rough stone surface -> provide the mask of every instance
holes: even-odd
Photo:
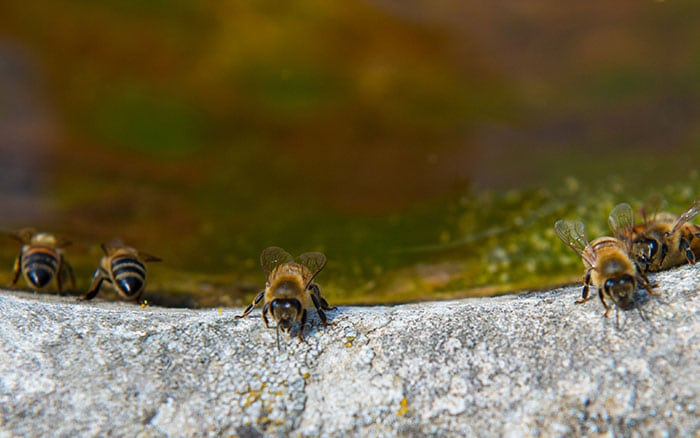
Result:
[[[637,310],[621,311],[606,319],[598,299],[576,306],[580,286],[502,297],[379,307],[342,307],[328,314],[337,325],[320,328],[315,317],[303,344],[294,337],[281,337],[285,351],[277,352],[274,330],[265,330],[258,312],[243,321],[232,318],[241,309],[177,310],[107,302],[77,303],[68,298],[7,291],[0,293],[0,436],[69,436],[82,435],[167,436],[351,435],[380,436],[450,435],[491,436],[621,435],[696,436],[700,433],[700,269],[690,266],[652,276],[660,286],[662,300],[649,299]]]

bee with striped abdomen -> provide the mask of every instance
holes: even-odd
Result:
[[[105,281],[124,299],[139,301],[145,289],[146,283],[146,269],[145,262],[154,262],[161,261],[160,258],[141,252],[131,247],[125,246],[120,242],[116,241],[111,244],[101,244],[105,255],[101,258],[100,265],[95,272],[92,283],[87,293],[80,298],[80,300],[91,300],[96,296]]]
[[[277,337],[277,344],[279,350],[279,329],[289,332],[294,325],[299,324],[298,338],[303,341],[302,334],[307,318],[307,308],[314,306],[323,325],[333,325],[327,319],[325,310],[334,310],[321,295],[319,286],[312,281],[325,266],[326,260],[325,255],[319,252],[309,252],[301,255],[295,259],[283,249],[278,247],[269,247],[262,251],[260,259],[261,265],[267,276],[266,288],[256,296],[253,301],[237,318],[243,318],[250,314],[257,304],[264,300],[262,311],[262,316],[265,326],[269,328],[268,311],[276,323]]]
[[[69,245],[69,241],[45,232],[39,232],[32,228],[25,228],[9,235],[23,244],[14,264],[12,286],[16,284],[21,273],[29,286],[36,291],[43,290],[55,277],[58,293],[63,293],[63,284],[68,278],[71,282],[71,286],[75,287],[75,280],[73,270],[69,263],[65,260],[63,248]]]
[[[606,297],[623,310],[635,305],[634,294],[640,286],[644,287],[650,295],[657,296],[653,291],[651,284],[638,265],[630,256],[632,232],[634,224],[634,217],[633,212],[629,204],[620,204],[613,209],[609,217],[609,223],[615,237],[604,236],[588,242],[583,222],[572,220],[560,220],[555,223],[555,230],[560,239],[580,256],[586,269],[581,299],[576,301],[576,305],[590,300],[590,286],[597,288],[599,297],[605,308],[605,316],[608,317],[610,308],[606,301]]]

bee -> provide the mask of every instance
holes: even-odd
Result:
[[[244,310],[237,318],[246,317],[264,298],[264,303],[261,314],[266,327],[269,329],[268,312],[276,322],[277,338],[277,345],[279,350],[279,333],[280,329],[288,333],[295,324],[300,323],[298,334],[299,339],[303,341],[302,334],[307,318],[307,309],[313,305],[316,310],[321,321],[325,325],[333,325],[328,321],[325,311],[334,310],[321,295],[319,286],[312,281],[326,265],[326,256],[319,252],[309,252],[302,254],[295,259],[286,251],[278,247],[269,247],[262,251],[260,258],[261,266],[267,275],[267,279],[265,287]]]
[[[609,217],[609,224],[615,237],[604,236],[589,242],[587,238],[584,224],[580,221],[568,220],[558,220],[555,224],[556,233],[562,241],[580,255],[586,269],[581,299],[576,301],[576,305],[590,300],[590,287],[597,288],[599,297],[605,309],[605,317],[609,316],[610,307],[605,299],[608,299],[621,309],[627,309],[635,304],[633,297],[639,286],[644,287],[650,295],[657,296],[647,278],[642,272],[637,262],[630,257],[631,241],[634,222],[634,214],[629,204],[620,204],[613,209]]]
[[[689,222],[700,213],[700,199],[696,200],[687,211],[677,217],[669,213],[655,213],[661,204],[660,198],[652,198],[645,206],[643,223],[635,227],[632,253],[646,273],[666,269],[686,263],[695,264],[697,256],[700,252],[700,226]]]
[[[94,273],[93,280],[87,293],[78,299],[81,301],[94,299],[104,282],[107,282],[125,300],[139,301],[145,289],[146,283],[146,262],[157,262],[162,260],[155,256],[137,250],[118,241],[112,243],[100,245],[105,255],[101,258],[100,265]]]
[[[32,228],[25,228],[15,233],[10,233],[11,237],[23,244],[14,263],[12,286],[16,285],[21,272],[27,284],[36,291],[43,289],[55,278],[59,294],[63,292],[63,284],[68,278],[75,288],[75,279],[72,267],[65,259],[63,248],[70,245],[69,241],[46,232],[39,232]]]

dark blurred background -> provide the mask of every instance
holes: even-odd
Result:
[[[553,260],[535,254],[553,252],[548,243],[520,247],[514,236],[551,236],[551,217],[575,212],[586,217],[582,206],[641,199],[652,190],[662,190],[676,210],[697,194],[700,130],[700,3],[694,0],[561,2],[504,0],[491,2],[435,1],[255,2],[174,0],[38,0],[0,2],[0,225],[7,230],[32,225],[65,235],[76,243],[69,250],[84,287],[100,255],[98,244],[116,237],[167,260],[153,269],[153,289],[164,295],[193,297],[198,304],[238,304],[264,281],[256,260],[263,247],[280,244],[294,253],[315,249],[326,251],[331,262],[319,281],[331,285],[328,295],[341,303],[415,299],[468,290],[492,292],[555,281],[580,269],[574,256],[564,251]],[[9,273],[16,246],[9,238],[0,248]]]

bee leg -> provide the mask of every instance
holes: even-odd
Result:
[[[71,283],[71,287],[75,288],[75,279],[72,267],[64,258],[63,256],[60,256],[59,263],[59,267],[58,271],[56,275],[56,281],[59,294],[63,293],[63,285],[65,280],[69,279]]]
[[[320,305],[319,307],[324,310],[336,310],[337,307],[333,306],[333,307],[329,306],[329,305],[325,298],[322,297],[320,293],[320,289],[318,285],[314,284],[312,284],[308,287],[312,290],[319,300]]]
[[[337,308],[337,306],[329,306],[328,302],[323,298],[321,296],[321,304],[325,306],[325,310],[336,310]]]
[[[689,263],[694,265],[696,261],[695,253],[691,250],[689,241],[685,238],[681,238],[680,241],[680,247],[679,249],[683,250],[685,253],[686,259],[687,259]]]
[[[261,312],[262,318],[267,329],[268,327],[269,329],[269,322],[266,315],[269,311],[269,308],[270,304],[268,303],[266,303],[263,307]]]
[[[305,328],[307,320],[307,313],[306,309],[303,309],[302,311],[299,330],[298,333],[298,337],[301,342],[304,342],[303,336],[302,336],[304,328]]]
[[[642,275],[639,275],[637,280],[639,284],[640,284],[644,287],[648,294],[652,296],[658,297],[662,294],[652,291],[654,290],[652,289],[658,285],[652,285],[649,280],[645,275],[641,274]]]
[[[599,297],[606,310],[604,315],[607,319],[609,316],[609,311],[610,309],[604,298],[603,290],[601,289],[598,290],[599,294]]]
[[[279,335],[280,330],[280,326],[278,324],[276,327],[276,341],[278,352],[280,352],[281,351]]]
[[[575,304],[581,304],[589,300],[590,298],[590,289],[591,275],[592,269],[589,269],[585,275],[584,284],[582,291],[582,297],[581,299],[576,301]]]
[[[62,268],[64,272],[68,275],[68,279],[70,280],[71,286],[74,290],[76,288],[76,284],[74,272],[72,267],[71,264],[66,261],[62,258]]]
[[[660,256],[658,264],[659,267],[663,266],[663,263],[668,252],[668,247],[665,242],[661,244],[660,252]]]
[[[59,295],[62,295],[63,291],[62,285],[61,272],[58,272],[55,277],[57,286],[57,290]]]
[[[326,315],[317,296],[313,294],[311,294],[312,300],[321,321],[324,325],[333,325],[336,324],[332,322],[328,322]]]
[[[12,286],[15,286],[19,278],[21,271],[21,252],[16,258],[14,263],[13,272]]]
[[[63,290],[63,278],[64,272],[63,259],[61,256],[58,261],[58,268],[55,277],[57,288],[58,294],[62,296]]]
[[[654,295],[658,295],[651,290],[652,289],[658,287],[657,283],[652,284],[649,280],[646,274],[647,270],[643,271],[641,270],[641,266],[636,262],[634,262],[635,268],[638,274],[637,279],[637,283],[642,285],[646,289],[649,294]]]
[[[247,316],[263,298],[265,294],[265,290],[263,290],[256,296],[251,304],[246,307],[241,315],[238,315],[234,317],[236,318],[242,318]]]
[[[637,308],[641,320],[645,321],[649,321],[648,317],[646,316],[642,310],[641,306],[637,304],[636,306],[635,304],[636,310]]]
[[[93,299],[99,291],[103,281],[106,279],[108,279],[107,274],[102,268],[98,268],[94,273],[94,277],[88,292],[84,295],[78,298],[78,301],[85,301]]]
[[[144,291],[145,288],[142,288],[133,298],[134,302],[140,305],[145,307],[145,306],[147,302],[146,300],[142,300],[143,295]]]

